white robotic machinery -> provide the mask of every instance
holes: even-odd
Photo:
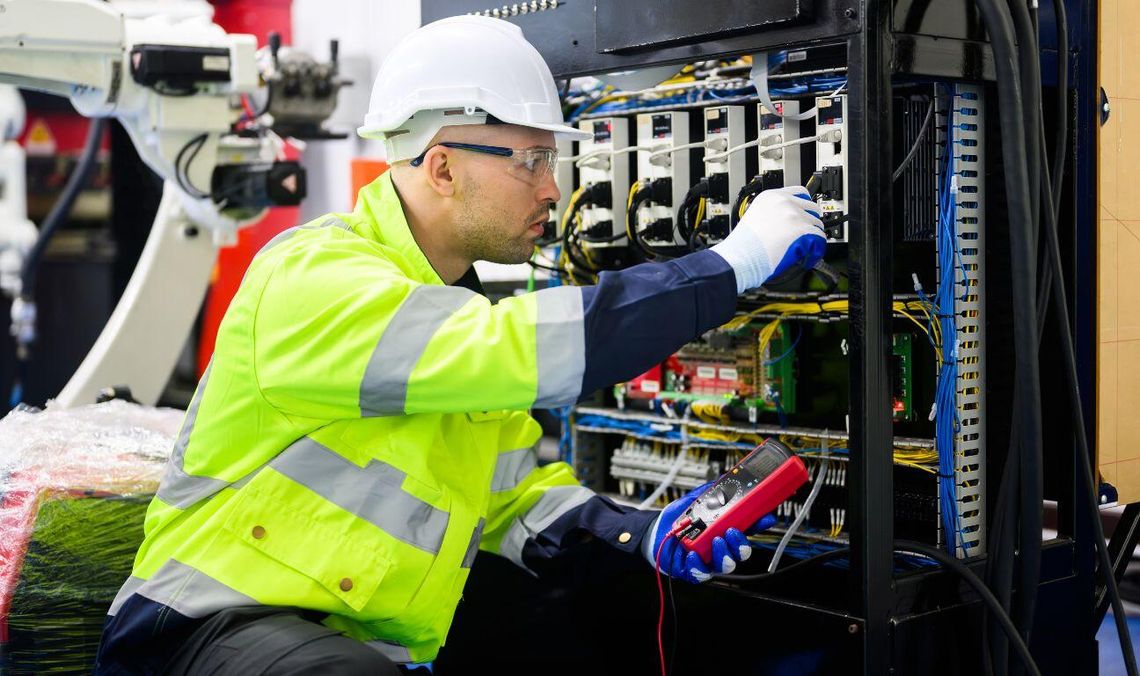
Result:
[[[164,192],[147,243],[126,291],[91,351],[54,403],[65,407],[93,403],[102,388],[125,383],[139,402],[153,405],[167,382],[203,299],[219,246],[235,241],[237,228],[253,221],[269,206],[297,204],[305,193],[304,169],[284,159],[282,138],[271,130],[273,108],[280,108],[294,127],[312,109],[312,130],[333,110],[337,90],[347,83],[336,76],[334,42],[331,68],[314,69],[322,84],[274,94],[272,85],[283,82],[274,44],[274,58],[258,57],[255,36],[228,33],[205,17],[154,16],[142,19],[126,17],[113,5],[93,0],[3,0],[0,4],[0,82],[67,97],[83,116],[116,118],[127,131],[143,161],[164,179]],[[25,214],[3,212],[0,216],[0,281],[17,298],[13,305],[13,331],[24,348],[34,336],[34,304],[19,295],[19,273],[12,279],[12,255],[18,256],[29,235]],[[7,145],[0,150],[0,172],[24,179],[9,151]],[[5,196],[17,188],[22,202],[22,185],[5,186]],[[249,113],[253,100],[263,104],[252,117]]]

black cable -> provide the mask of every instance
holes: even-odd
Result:
[[[528,259],[527,264],[533,268],[557,273],[561,275],[566,273],[562,268],[550,266]]]
[[[894,553],[917,554],[940,563],[945,569],[958,575],[974,589],[989,612],[998,620],[1000,625],[1013,644],[1027,669],[1036,676],[1040,676],[1040,672],[1034,661],[1026,643],[1022,639],[1016,628],[993,594],[975,573],[955,558],[939,549],[920,543],[902,540],[897,540],[894,544]],[[772,572],[747,575],[714,575],[713,578],[735,582],[755,581],[769,579],[796,569],[849,555],[851,550],[847,547],[842,547],[813,556]]]
[[[905,553],[916,553],[939,562],[946,569],[955,573],[974,589],[992,615],[996,618],[1020,657],[1023,664],[1033,676],[1040,676],[1040,671],[1033,659],[1028,647],[1010,618],[1004,611],[991,591],[975,573],[957,559],[941,550],[921,543],[905,541],[895,541],[896,550]]]
[[[908,153],[894,172],[892,178],[892,182],[897,182],[917,154],[925,138],[935,111],[935,100],[933,97],[930,103],[922,125],[914,142]]]
[[[744,199],[753,197],[763,191],[762,173],[743,187],[739,192],[730,209],[730,221],[731,229],[734,229],[739,222],[739,211]]]
[[[602,236],[601,237],[578,233],[577,236],[582,242],[591,243],[611,243],[628,237],[624,231],[620,233],[612,235]]]
[[[769,579],[803,567],[845,557],[850,554],[850,549],[846,547],[842,547],[821,553],[786,566],[778,568],[774,571],[756,574],[728,574],[712,575],[713,579],[725,580],[735,582],[745,582]]]
[[[1053,0],[1057,45],[1057,91],[1056,134],[1052,166],[1052,206],[1056,222],[1060,223],[1060,210],[1063,193],[1063,178],[1065,170],[1068,143],[1069,97],[1068,79],[1069,69],[1069,45],[1067,12],[1063,0]],[[1043,334],[1048,305],[1048,294],[1052,287],[1051,278],[1053,271],[1050,265],[1041,270],[1040,286],[1038,300],[1040,311],[1038,333]],[[1043,258],[1047,256],[1047,249],[1043,246],[1041,253]]]
[[[1069,100],[1068,84],[1069,46],[1067,11],[1063,0],[1053,0],[1057,40],[1058,62],[1057,78],[1058,100],[1056,125],[1057,129],[1052,168],[1052,187],[1055,204],[1054,209],[1056,222],[1060,222],[1060,209],[1065,161],[1068,144],[1068,122]]]
[[[636,248],[649,260],[655,259],[656,255],[641,239],[638,235],[637,224],[637,213],[640,208],[649,198],[649,188],[642,186],[634,195],[626,214],[626,220],[627,232]]]
[[[1020,443],[1011,444],[1006,471],[1014,464],[1040,463],[1042,442],[1039,375],[1035,334],[1036,324],[1035,287],[1036,250],[1033,246],[1034,234],[1031,204],[1035,192],[1030,189],[1025,136],[1017,131],[1024,128],[1024,102],[1010,10],[1007,4],[998,0],[976,0],[991,40],[997,74],[1001,125],[1002,154],[1006,162],[1005,180],[1010,214],[1010,259],[1012,284],[1015,354],[1015,429]],[[1023,514],[1020,526],[1028,531],[1033,526],[1032,512],[1040,513],[1040,500],[1035,509],[1031,509],[1028,521]],[[994,645],[997,660],[1003,665],[1004,645]],[[999,591],[1010,587],[990,583]],[[1039,539],[1041,531],[1039,525],[1035,532]]]
[[[1040,575],[1042,541],[1044,484],[1042,454],[1023,450],[1020,456],[1020,520],[1018,532],[1019,557],[1016,611],[1012,615],[1023,637],[1029,641],[1034,620]],[[1025,127],[1027,159],[1041,157],[1044,151],[1043,136],[1038,134],[1042,123],[1040,52],[1037,41],[1037,31],[1027,3],[1023,0],[1010,0],[1009,4],[1016,29],[1021,72]],[[1029,281],[1037,280],[1036,266],[1040,229],[1043,170],[1047,171],[1047,160],[1043,163],[1028,161],[1031,217],[1030,270]],[[1036,341],[1037,320],[1035,316],[1031,341]],[[1038,352],[1037,343],[1033,342],[1034,353]]]
[[[1077,461],[1084,479],[1086,496],[1093,529],[1093,538],[1100,561],[1100,568],[1113,609],[1114,618],[1122,651],[1129,676],[1138,675],[1135,653],[1106,543],[1097,500],[1097,488],[1094,480],[1077,374],[1075,351],[1070,328],[1066,290],[1065,290],[1057,224],[1051,209],[1045,209],[1045,243],[1050,253],[1049,259],[1054,270],[1052,278],[1053,289],[1052,300],[1060,329],[1061,349],[1065,364],[1066,388],[1070,397],[1079,457]],[[1043,189],[1050,188],[1047,173],[1042,175]],[[1045,138],[1045,131],[1042,124],[1039,134],[1043,145]],[[1042,144],[1041,156],[1043,163],[1048,161]]]
[[[180,188],[192,197],[199,199],[208,198],[210,195],[199,190],[192,184],[188,176],[189,166],[208,139],[208,133],[202,133],[189,141],[180,149],[175,158],[174,164],[175,178]],[[183,165],[183,158],[193,145],[194,149]]]
[[[37,274],[48,244],[67,219],[94,166],[106,125],[105,118],[92,118],[83,149],[62,191],[41,226],[36,240],[24,260],[21,270],[21,297],[29,301],[34,299]]]

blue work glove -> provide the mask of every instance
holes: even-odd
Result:
[[[660,547],[660,570],[667,575],[694,583],[704,582],[714,574],[731,573],[735,568],[737,562],[747,560],[752,554],[751,546],[744,533],[731,527],[724,533],[724,537],[717,537],[713,539],[711,564],[706,564],[697,553],[687,550],[675,536],[669,536],[675,522],[696,498],[712,485],[708,483],[693,490],[667,506],[652,525],[643,541],[643,553],[653,566]],[[770,528],[777,521],[773,515],[767,515],[747,530],[750,534]]]
[[[738,293],[761,286],[769,279],[797,266],[810,270],[822,258],[826,247],[826,237],[818,205],[809,198],[806,188],[796,186],[763,191],[754,199],[735,228],[724,240],[710,248],[731,264],[736,276]]]

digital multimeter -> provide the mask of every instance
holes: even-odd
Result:
[[[713,539],[724,534],[730,527],[745,531],[796,492],[810,478],[806,466],[795,454],[779,441],[767,439],[712,484],[709,489],[700,495],[674,523],[678,527],[689,521],[676,535],[684,547],[695,552],[706,562],[710,562]]]

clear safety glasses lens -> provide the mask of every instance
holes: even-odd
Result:
[[[549,148],[531,148],[533,149],[515,150],[511,158],[512,161],[508,169],[508,173],[529,183],[536,184],[545,179],[548,173],[551,173],[557,161],[557,151]]]

